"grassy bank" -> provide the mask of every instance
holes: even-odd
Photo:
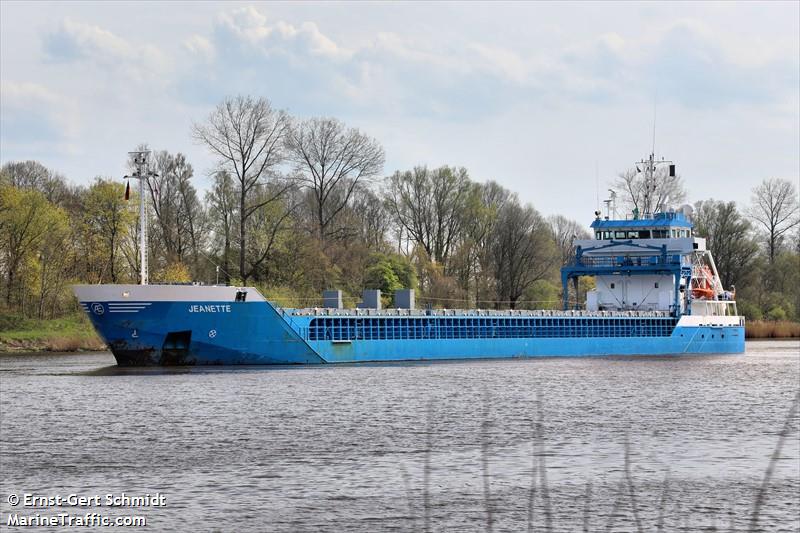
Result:
[[[48,320],[29,319],[15,315],[0,314],[0,353],[36,351],[66,352],[84,350],[103,350],[107,348],[94,331],[88,319],[81,312],[61,318]]]
[[[754,339],[777,338],[800,338],[800,323],[788,321],[747,321],[745,330],[746,338]]]

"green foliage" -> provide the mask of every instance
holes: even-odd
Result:
[[[750,224],[738,210],[734,202],[715,201],[712,199],[695,203],[695,213],[693,218],[695,234],[703,236],[707,239],[707,247],[711,252],[716,262],[721,280],[724,287],[730,287],[734,285],[743,285],[748,282],[753,282],[749,278],[753,270],[758,254],[758,246],[752,234],[752,228]]]
[[[32,314],[35,308],[42,315],[46,297],[54,292],[52,287],[63,281],[58,266],[67,259],[69,252],[69,243],[65,241],[68,233],[68,220],[66,212],[49,202],[41,192],[0,184],[0,254],[3,258],[3,280],[5,287],[5,306],[25,309]]]
[[[417,289],[417,278],[414,267],[408,259],[399,255],[390,255],[389,259],[392,270],[397,277],[400,283],[402,288]]]
[[[180,262],[176,262],[168,265],[166,267],[161,273],[155,281],[170,282],[188,282],[192,281],[189,269],[186,265]]]
[[[747,320],[760,320],[763,318],[763,314],[759,306],[751,302],[743,301],[739,303],[738,302],[737,306],[739,313],[745,316]]]
[[[416,288],[417,282],[415,271],[409,260],[401,256],[393,254],[388,255],[377,253],[370,258],[370,262],[366,269],[364,277],[364,289],[380,289],[388,304],[391,300],[395,290],[406,288]]]
[[[541,279],[536,281],[525,291],[522,303],[524,307],[539,309],[561,309],[561,285],[545,279]]]
[[[303,292],[299,292],[294,288],[287,286],[267,286],[257,285],[257,287],[262,293],[266,299],[282,307],[297,308],[315,307],[321,305],[321,294],[312,294]]]
[[[767,319],[773,321],[782,321],[787,319],[787,314],[783,307],[779,306],[774,306],[767,312],[766,317]]]
[[[88,249],[91,254],[92,260],[99,268],[98,281],[117,283],[123,280],[127,281],[136,276],[122,276],[121,273],[124,268],[122,246],[136,216],[131,206],[124,198],[125,187],[122,183],[103,179],[98,177],[86,193],[83,204],[82,217],[90,242]]]
[[[27,318],[16,314],[0,314],[0,351],[43,349],[53,351],[71,351],[77,349],[102,349],[104,345],[97,336],[90,322],[82,312],[68,314],[60,318],[43,320]]]
[[[403,288],[401,283],[397,275],[392,268],[392,266],[388,261],[382,260],[367,268],[365,275],[365,284],[366,288],[375,289],[379,289],[385,294],[392,294],[395,290]]]

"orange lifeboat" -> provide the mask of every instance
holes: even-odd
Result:
[[[710,300],[714,299],[715,294],[713,280],[713,274],[710,268],[704,265],[696,268],[691,281],[692,298],[697,299],[706,299]]]

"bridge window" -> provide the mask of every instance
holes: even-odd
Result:
[[[618,239],[625,239],[627,234],[625,231],[616,231],[615,234],[615,238]]]
[[[653,230],[652,233],[652,237],[655,238],[668,238],[669,234],[668,230]]]
[[[601,240],[601,238],[602,232],[598,231],[596,233],[596,238],[597,240]]]

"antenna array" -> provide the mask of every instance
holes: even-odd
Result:
[[[129,175],[124,176],[124,179],[135,179],[139,180],[139,203],[140,241],[139,245],[140,249],[140,285],[147,285],[149,280],[148,265],[147,242],[147,214],[144,190],[144,183],[152,177],[159,176],[149,168],[149,159],[150,151],[135,151],[128,154],[132,157],[133,166],[135,170]]]

